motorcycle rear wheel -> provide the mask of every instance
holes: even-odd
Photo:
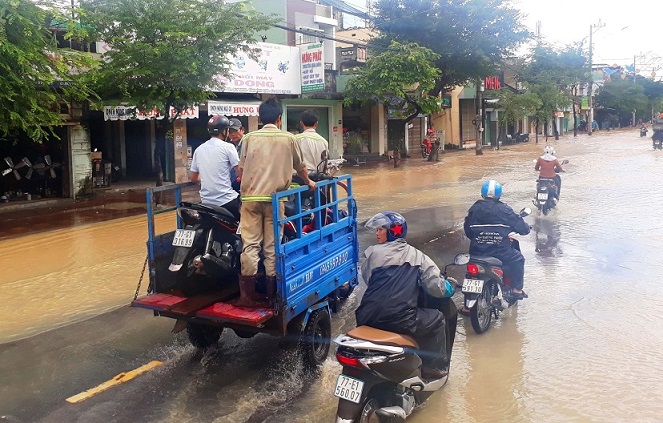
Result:
[[[425,147],[422,147],[421,152],[422,152],[422,156],[423,158],[427,158],[429,155],[429,153]]]
[[[376,412],[377,410],[381,408],[380,402],[377,398],[369,396],[364,403],[361,412],[360,416],[354,421],[357,423],[380,423],[380,419]]]
[[[492,301],[492,283],[485,284],[483,290],[476,303],[470,310],[470,320],[474,331],[478,334],[483,333],[489,329],[492,319],[493,310],[491,305]]]

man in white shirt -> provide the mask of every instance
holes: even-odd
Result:
[[[211,138],[196,149],[192,157],[190,180],[201,184],[200,195],[202,204],[222,207],[231,212],[239,221],[241,203],[238,193],[232,188],[230,174],[232,169],[236,171],[239,163],[239,157],[234,145],[226,141],[230,124],[229,118],[222,116],[212,116],[208,122],[208,128]]]
[[[328,141],[316,132],[318,124],[318,116],[314,110],[308,109],[301,113],[300,118],[300,124],[305,131],[300,134],[296,135],[295,139],[301,150],[302,156],[302,160],[305,164],[308,172],[317,172],[317,166],[321,161],[321,156],[323,151],[328,150]]]

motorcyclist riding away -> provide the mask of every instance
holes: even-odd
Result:
[[[367,287],[356,313],[357,324],[369,326],[414,337],[421,349],[422,365],[422,377],[429,379],[438,379],[447,375],[450,358],[447,349],[453,341],[453,336],[448,342],[444,325],[449,324],[450,333],[455,334],[457,314],[454,304],[450,299],[454,292],[454,284],[442,278],[438,267],[428,256],[406,242],[407,223],[401,214],[390,211],[385,211],[374,216],[366,223],[366,227],[376,230],[377,244],[367,248],[365,252],[366,259],[361,266],[361,273]]]
[[[556,186],[554,194],[557,201],[561,190],[561,177],[556,173],[564,171],[557,159],[555,155],[555,149],[551,146],[546,146],[544,149],[544,154],[539,157],[535,165],[535,170],[539,171],[539,179],[546,179],[553,180]]]
[[[514,231],[524,236],[530,232],[530,226],[506,204],[499,200],[502,194],[502,186],[495,179],[484,182],[481,191],[482,198],[472,205],[464,222],[464,230],[466,235],[470,240],[469,254],[473,256],[485,256],[494,257],[502,261],[505,276],[510,277],[512,282],[513,293],[516,298],[527,298],[527,294],[523,291],[524,275],[524,266],[525,260],[521,252],[512,247],[509,238],[509,233]]]

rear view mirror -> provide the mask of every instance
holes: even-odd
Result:
[[[519,214],[521,217],[525,217],[531,214],[532,211],[531,208],[527,207],[521,210]]]
[[[329,158],[329,152],[325,149],[321,154],[321,160],[319,164],[317,165],[316,170],[317,168],[317,173],[325,174],[327,171],[327,165]]]
[[[463,265],[467,264],[470,260],[470,254],[466,253],[460,253],[455,256],[454,260],[454,264],[457,265]]]
[[[566,160],[563,160],[561,164],[564,165],[569,163],[569,160],[565,159]]]

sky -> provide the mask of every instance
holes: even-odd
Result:
[[[663,27],[663,0],[631,0],[611,2],[604,0],[511,0],[512,7],[521,11],[524,16],[522,24],[533,32],[540,21],[541,34],[547,42],[560,46],[578,42],[584,39],[585,47],[588,47],[590,25],[595,25],[593,36],[593,63],[610,65],[617,64],[623,66],[633,64],[635,55],[636,68],[644,76],[651,77],[652,70],[657,72],[656,80],[663,77],[663,35],[658,35],[658,29]],[[344,0],[349,4],[355,5],[362,10],[366,10],[366,0]]]

